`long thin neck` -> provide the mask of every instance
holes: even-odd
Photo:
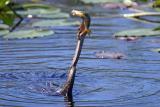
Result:
[[[84,40],[84,37],[80,38],[82,39],[78,39],[76,47],[76,49],[72,62],[71,66],[76,66],[78,62],[81,52]]]
[[[73,58],[72,63],[68,72],[68,75],[67,80],[61,91],[61,94],[67,96],[72,96],[72,90],[74,82],[76,70],[76,66],[78,62],[81,52],[85,36],[83,36],[80,40],[79,38],[77,42],[75,54]]]

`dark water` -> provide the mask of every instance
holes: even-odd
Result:
[[[106,107],[160,107],[160,66],[159,68],[160,60],[160,53],[152,52],[151,50],[160,46],[160,37],[149,37],[141,38],[135,41],[130,41],[130,42],[118,40],[113,37],[113,33],[126,29],[150,27],[154,25],[141,23],[121,18],[107,18],[103,17],[99,18],[93,17],[91,26],[92,32],[91,37],[86,38],[80,60],[78,64],[76,78],[73,95],[73,103],[75,106]],[[73,56],[76,43],[76,39],[75,34],[78,27],[75,26],[65,27],[54,27],[56,34],[47,37],[31,39],[11,40],[5,40],[1,38],[0,39],[0,106],[5,107],[61,107],[71,105],[61,96],[55,95],[55,91],[59,89],[58,85],[63,85],[66,77],[66,73],[71,62],[72,56]],[[95,53],[102,50],[116,52],[121,52],[127,56],[123,59],[118,60],[116,59],[104,59],[96,58]]]

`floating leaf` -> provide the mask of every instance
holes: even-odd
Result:
[[[87,4],[90,3],[94,3],[92,4],[97,3],[101,3],[114,2],[118,3],[119,2],[123,2],[123,0],[111,0],[113,1],[109,0],[80,0],[83,2]]]
[[[160,8],[156,8],[154,9],[158,12],[160,12]]]
[[[4,36],[4,38],[9,39],[19,39],[28,38],[41,37],[50,35],[54,34],[54,32],[50,30],[44,30],[39,29],[35,30],[23,30],[11,32]]]
[[[60,13],[50,14],[45,15],[47,14],[41,14],[37,15],[37,17],[42,18],[68,18],[69,16],[70,15],[66,13],[58,12]]]
[[[0,36],[4,36],[5,34],[9,33],[9,30],[0,30]]]
[[[68,21],[64,19],[59,19],[55,20],[44,20],[37,22],[33,23],[32,26],[37,27],[45,27],[58,26],[68,26],[73,25],[77,25],[80,23],[77,21],[71,21],[73,22],[69,21]]]
[[[116,38],[117,37],[124,37],[135,36],[139,37],[146,36],[158,36],[159,35],[160,37],[160,31],[154,31],[153,29],[149,29],[145,28],[147,29],[139,29],[127,30],[119,32],[114,34]]]
[[[154,30],[156,31],[159,30],[160,32],[160,26],[158,28],[157,26]]]
[[[9,26],[5,24],[0,24],[0,29],[9,29]]]
[[[95,52],[97,53],[95,54],[97,58],[102,58],[103,59],[107,58],[116,59],[121,59],[125,57],[125,56],[123,53],[115,52],[100,51],[99,52]]]
[[[60,8],[52,7],[49,6],[50,5],[37,4],[29,4],[26,6],[24,7],[31,7],[33,8],[28,8],[24,10],[21,10],[17,11],[18,14],[26,16],[29,15],[31,15],[35,17],[44,18],[68,18],[69,16],[69,14],[67,13],[61,12]],[[42,6],[43,7],[43,6],[47,8],[40,8],[39,6]],[[33,6],[35,5],[35,7]],[[47,7],[48,6],[48,9]]]
[[[157,52],[160,53],[160,48],[156,48],[158,49],[152,49],[153,52]]]
[[[51,7],[50,5],[42,4],[34,3],[30,4],[32,3],[28,3],[26,4],[22,4],[22,7],[26,9],[27,8],[31,9],[32,8],[45,8],[43,9],[55,8],[53,6]],[[55,9],[57,9],[56,7]]]
[[[30,9],[16,12],[22,15],[32,15],[36,17],[45,18],[68,18],[69,16],[69,14],[67,13],[61,12],[59,8],[54,8],[56,9],[51,8],[53,9]]]
[[[21,11],[17,11],[18,14],[25,15],[36,15],[34,16],[42,14],[44,15],[51,14],[55,14],[61,11],[60,10],[59,8],[51,9],[43,9],[37,8],[39,9],[30,9]]]

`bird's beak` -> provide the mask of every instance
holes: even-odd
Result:
[[[71,15],[73,16],[84,17],[84,12],[83,11],[73,10],[72,9]]]

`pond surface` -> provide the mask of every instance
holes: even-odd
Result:
[[[92,17],[92,23],[91,27],[92,31],[91,37],[87,37],[85,40],[80,60],[78,64],[76,77],[73,94],[73,106],[108,107],[160,107],[160,101],[160,53],[152,52],[151,50],[160,46],[160,37],[149,37],[141,38],[135,41],[126,41],[118,40],[113,37],[114,33],[122,30],[136,28],[149,28],[155,25],[142,23],[122,18]],[[64,97],[55,95],[55,91],[59,88],[57,85],[62,85],[65,81],[67,71],[73,56],[76,43],[76,35],[77,26],[68,26],[66,27],[54,27],[55,34],[47,37],[31,39],[21,39],[7,40],[0,38],[0,102],[0,106],[7,107],[59,107],[70,106],[71,103],[67,102]],[[125,58],[119,59],[102,59],[96,57],[95,53],[104,50],[104,51],[119,52],[125,54]]]

